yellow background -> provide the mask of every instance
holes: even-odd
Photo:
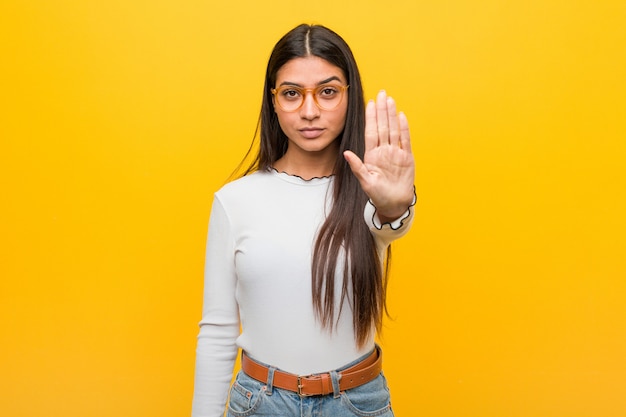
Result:
[[[248,148],[257,121],[264,68],[272,46],[281,35],[300,22],[320,22],[338,31],[353,48],[361,69],[368,98],[384,87],[409,116],[417,164],[417,187],[420,199],[413,231],[396,245],[389,301],[394,321],[388,321],[384,339],[386,368],[397,416],[546,417],[622,417],[626,415],[626,197],[626,81],[626,1],[473,1],[274,1],[4,0],[0,6],[0,236],[0,416],[126,417],[189,416],[197,323],[200,319],[204,246],[212,193],[222,185]]]

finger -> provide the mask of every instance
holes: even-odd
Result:
[[[376,117],[376,111],[375,102],[371,99],[366,106],[366,115],[365,136],[365,152],[378,146],[378,131]]]
[[[398,121],[398,117],[397,113],[395,100],[391,97],[387,97],[387,106],[389,129],[389,143],[394,146],[400,146],[400,133]]]
[[[379,144],[385,144],[389,143],[389,124],[387,108],[387,98],[385,90],[381,90],[378,94],[376,104],[376,117],[378,129],[378,140]]]
[[[360,183],[362,187],[367,181],[368,170],[358,156],[351,151],[344,151],[343,155],[353,173]]]
[[[402,149],[411,152],[411,147],[410,134],[408,120],[406,116],[402,111],[399,115],[400,137],[400,145]]]

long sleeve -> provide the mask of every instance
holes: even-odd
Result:
[[[234,245],[230,221],[217,195],[212,208],[206,249],[204,295],[203,311],[197,343],[194,394],[192,409],[192,417],[221,417],[224,411],[229,387],[238,350],[236,340],[239,335],[239,315],[236,297],[236,276],[234,260]]]
[[[364,210],[364,219],[371,232],[376,238],[378,246],[381,251],[389,245],[392,241],[401,237],[408,232],[412,223],[414,215],[414,207],[417,201],[417,197],[414,193],[414,197],[412,202],[405,213],[397,219],[389,223],[382,223],[377,215],[376,208],[369,199]]]

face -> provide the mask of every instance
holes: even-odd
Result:
[[[314,90],[321,85],[326,85],[339,87],[348,85],[344,75],[340,68],[319,57],[310,56],[301,58],[294,58],[282,66],[277,73],[275,89],[279,89],[282,86],[291,86],[310,89],[305,95],[303,104],[298,110],[290,112],[283,110],[276,102],[276,97],[274,97],[274,108],[281,128],[289,140],[287,153],[297,152],[312,155],[338,151],[335,140],[344,129],[348,103],[348,91],[343,92],[343,98],[337,107],[331,110],[321,109],[316,103],[314,96]],[[324,91],[318,94],[318,100],[323,106],[324,94],[328,93]],[[293,90],[286,94],[294,94]]]

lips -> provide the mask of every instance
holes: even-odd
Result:
[[[299,129],[300,134],[305,138],[310,139],[314,139],[322,135],[325,129],[321,128],[311,127],[307,127],[305,128]]]

